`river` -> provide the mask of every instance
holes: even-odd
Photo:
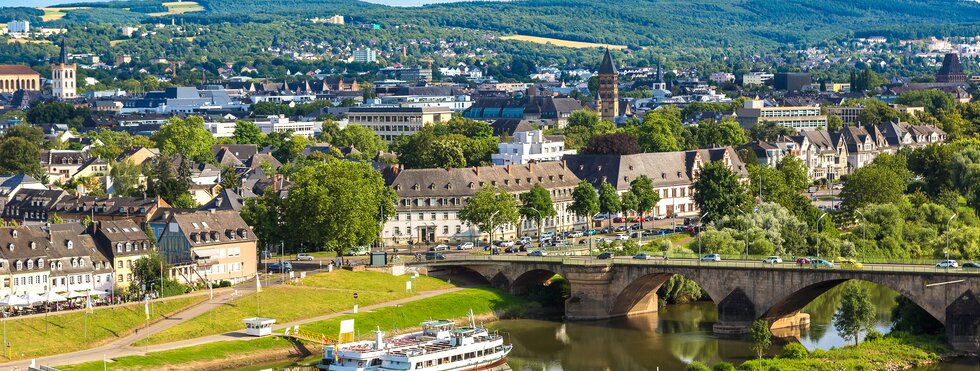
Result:
[[[569,322],[538,320],[502,320],[487,325],[505,334],[515,347],[508,359],[509,366],[515,371],[580,371],[603,370],[627,371],[664,370],[681,370],[690,362],[696,360],[711,365],[722,360],[736,365],[755,357],[748,340],[720,338],[713,335],[712,326],[717,320],[716,306],[710,302],[697,302],[690,304],[667,305],[657,313],[595,322]],[[845,342],[832,325],[832,316],[838,306],[842,287],[838,287],[820,296],[802,311],[811,315],[811,328],[797,334],[791,339],[775,341],[767,353],[771,356],[779,354],[786,341],[798,341],[810,350],[844,346]],[[891,311],[896,305],[896,292],[870,283],[860,283],[865,285],[877,310],[876,330],[886,333],[890,330]],[[980,360],[969,359],[931,366],[917,371],[980,371]],[[280,364],[254,368],[291,369]]]

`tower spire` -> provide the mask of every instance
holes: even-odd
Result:
[[[60,49],[60,58],[59,63],[64,64],[68,64],[68,56],[65,38],[63,36]]]

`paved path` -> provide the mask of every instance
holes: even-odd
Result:
[[[150,353],[221,341],[244,340],[250,340],[256,338],[247,336],[242,332],[232,332],[162,344],[146,346],[141,346],[139,341],[199,315],[205,315],[210,308],[209,302],[205,301],[128,336],[116,340],[108,344],[91,349],[76,352],[37,358],[37,365],[56,366],[96,361],[134,355],[143,355]],[[410,297],[363,307],[360,311],[370,311],[380,308],[394,306],[461,290],[464,288],[458,287],[440,290],[429,291]],[[352,313],[348,311],[344,311],[282,324],[277,324],[273,328],[277,330],[292,326],[331,319]],[[0,370],[26,370],[32,360],[23,360],[0,364]],[[216,294],[213,305],[221,305],[237,297],[234,290],[224,292],[221,297]],[[255,290],[253,286],[250,290],[237,289],[237,295],[242,296]]]

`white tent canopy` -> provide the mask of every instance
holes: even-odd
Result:
[[[54,292],[55,291],[50,291],[45,295],[43,297],[45,302],[62,302],[67,300],[67,298]]]
[[[27,301],[17,296],[13,295],[8,295],[0,300],[0,306],[13,307],[22,307],[30,305]]]
[[[46,301],[45,297],[32,293],[29,292],[19,297],[28,303],[28,305],[33,305],[43,303]]]
[[[83,298],[89,295],[86,291],[69,291],[67,297],[70,299]]]
[[[87,291],[75,291],[70,294],[68,298],[82,298],[94,296],[98,296],[100,297],[109,295],[106,292],[97,290],[89,290]]]

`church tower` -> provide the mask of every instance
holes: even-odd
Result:
[[[598,70],[598,80],[599,84],[598,93],[598,101],[601,102],[597,107],[601,118],[605,120],[614,121],[619,113],[618,78],[618,72],[610,54],[609,48],[607,49]]]
[[[653,90],[667,90],[666,84],[663,78],[663,74],[662,65],[658,59],[656,78],[655,82],[651,85]]]
[[[76,64],[68,64],[68,55],[66,45],[64,39],[62,41],[59,62],[51,65],[52,75],[52,90],[54,97],[64,100],[67,99],[73,99],[77,97],[76,90]]]

